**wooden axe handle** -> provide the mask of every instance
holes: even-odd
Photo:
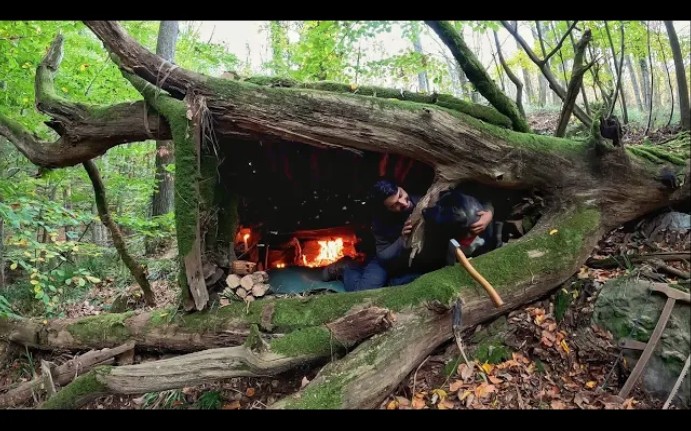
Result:
[[[492,300],[496,307],[500,307],[504,305],[503,301],[496,291],[486,279],[472,266],[460,247],[454,247],[455,249],[456,256],[459,262],[478,283],[485,289]]]

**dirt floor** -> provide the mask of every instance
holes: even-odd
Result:
[[[380,409],[659,409],[664,401],[651,398],[637,388],[627,400],[616,396],[627,375],[621,365],[620,356],[611,334],[589,323],[599,285],[632,270],[676,282],[678,277],[644,263],[631,268],[597,269],[585,266],[550,296],[463,335],[462,345],[470,361],[465,361],[459,353],[458,343],[452,340],[430,356],[380,405]],[[294,392],[314,378],[318,370],[299,369],[278,378],[234,378],[203,385],[155,393],[126,396],[113,395],[101,397],[82,409],[263,409],[284,396]],[[592,257],[599,258],[630,252],[645,253],[668,251],[689,252],[689,232],[679,235],[666,235],[653,239],[642,234],[647,220],[640,220],[612,231],[601,240]],[[26,350],[12,354],[13,359],[4,367],[0,366],[0,393],[10,385],[29,380],[40,371],[41,359],[61,363],[71,358],[67,353],[58,356]],[[104,312],[119,295],[107,281],[92,292],[89,297],[69,307],[66,314],[70,317],[94,315]],[[153,284],[159,308],[177,300],[166,282],[156,280]],[[133,286],[124,301],[127,307],[144,308]],[[501,339],[506,347],[494,349],[487,345],[488,333]],[[689,273],[689,263],[681,261],[667,264],[680,271]],[[549,127],[553,119],[537,117],[531,125]],[[576,291],[570,288],[577,279],[586,287]],[[564,295],[571,295],[568,307],[560,307]],[[136,355],[135,362],[160,359]],[[36,401],[22,408],[33,408]],[[662,134],[658,138],[663,141],[668,135]]]

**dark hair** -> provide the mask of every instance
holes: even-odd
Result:
[[[371,203],[378,204],[382,203],[387,198],[397,193],[398,191],[398,185],[392,179],[384,178],[377,181],[373,186],[370,192],[370,196],[369,198]]]

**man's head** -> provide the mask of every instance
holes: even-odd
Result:
[[[388,179],[383,179],[376,182],[373,187],[371,195],[374,203],[381,202],[388,211],[396,213],[404,212],[412,207],[412,202],[407,192],[393,181]]]

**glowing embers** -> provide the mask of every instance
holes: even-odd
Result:
[[[346,256],[355,257],[357,253],[355,246],[357,238],[351,229],[344,228],[333,228],[327,229],[295,232],[289,240],[281,244],[272,244],[269,249],[267,263],[268,268],[284,268],[290,266],[298,266],[314,268],[328,265]]]

